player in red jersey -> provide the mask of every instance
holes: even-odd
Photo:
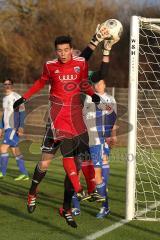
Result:
[[[31,199],[28,211],[33,212],[35,208],[35,201],[36,197],[35,190],[37,186],[44,176],[46,172],[47,171],[41,171],[37,164],[33,178],[32,185],[30,189],[30,194],[34,192],[34,194]],[[64,125],[63,129],[58,129],[58,130],[54,127],[55,133],[54,131],[54,135],[56,135],[57,139],[62,139],[65,135],[67,138],[72,136],[74,134],[76,135],[82,132],[85,128],[83,124],[81,128],[77,129],[77,126],[73,124],[72,126],[73,132],[67,129],[71,130],[71,125]],[[65,88],[63,88],[63,90],[68,91],[76,91],[73,93],[77,93],[76,90],[77,86],[78,85],[73,82],[70,80],[75,80],[74,78],[78,79],[76,78],[78,77],[74,75],[75,73],[70,75],[69,77],[69,73],[65,76],[61,75],[59,76],[59,80],[64,81],[62,82],[67,81],[65,85],[64,83]],[[47,67],[45,65],[43,74],[40,80],[36,82],[32,88],[32,91],[28,92],[26,96],[24,95],[27,98],[31,96],[30,94],[32,94],[38,90],[36,89],[39,89],[43,87],[47,79],[48,71]],[[80,97],[75,94],[75,98],[73,98],[73,103],[75,104],[72,104],[73,108],[69,108],[67,105],[63,107],[63,114],[61,114],[61,116],[66,113],[68,113],[69,112],[64,110],[71,110],[71,112],[70,116],[72,120],[72,124],[74,121],[73,120],[77,113],[77,110],[74,105],[80,106],[79,98]],[[47,163],[51,161],[50,156],[53,157],[53,151],[52,153],[48,152],[50,147],[45,149],[44,149],[46,145],[42,147],[42,156],[43,156],[45,152],[45,160],[47,161],[41,161],[41,163],[47,162]],[[88,59],[92,53],[92,51],[97,46],[90,45],[90,47],[87,47],[84,51],[85,58]],[[61,63],[64,65],[67,59],[67,49],[65,49],[66,53],[59,52],[60,55],[59,60],[61,59]],[[59,112],[62,108],[62,104],[61,99],[56,97],[56,98],[53,99],[56,100],[56,111]],[[82,81],[80,86],[78,86],[82,91],[86,92],[90,89],[87,89],[88,86],[84,80],[84,82]],[[54,149],[51,149],[55,151],[59,144],[59,142],[54,142]],[[94,39],[91,44],[95,43],[94,45],[99,44],[94,35]],[[74,66],[74,70],[76,73],[79,72],[79,66]],[[55,113],[53,112],[52,124],[52,128],[56,116],[54,115]],[[63,149],[63,153],[64,155],[68,154],[68,149]],[[84,141],[84,137],[87,139],[83,133],[81,137],[83,143]],[[74,144],[76,143],[77,139],[80,140],[76,137],[74,140]],[[58,74],[58,69],[56,69],[54,74]],[[15,106],[13,107],[16,107],[21,102],[17,102]],[[95,95],[93,97],[97,102],[97,99]],[[70,98],[66,97],[65,99],[67,103],[67,100]],[[24,101],[25,99],[23,98],[19,101]],[[47,137],[49,132],[47,127]],[[75,151],[71,154],[75,155]],[[91,184],[93,189],[94,184]],[[52,92],[52,87],[51,89],[51,94]],[[43,164],[43,168],[44,166],[46,164]],[[57,106],[58,105],[60,105],[61,107]],[[59,49],[60,51],[63,49]],[[72,115],[72,111],[73,109],[73,113]],[[87,148],[85,146],[85,148],[83,150]],[[86,169],[87,173],[88,169]],[[64,121],[63,117],[62,120]],[[51,62],[48,63],[51,64]],[[101,41],[103,40],[102,38]],[[83,59],[78,59],[81,60]],[[81,153],[83,152],[82,150]],[[38,176],[37,174],[38,171]],[[92,176],[93,178],[93,173]],[[78,127],[79,128],[79,124]]]
[[[58,59],[53,61],[47,62],[44,66],[42,75],[40,79],[36,81],[34,85],[23,95],[23,101],[29,99],[33,94],[37,92],[49,81],[51,86],[50,95],[50,117],[54,134],[55,140],[63,142],[60,147],[63,157],[63,163],[66,174],[65,182],[66,192],[68,195],[68,206],[70,204],[74,190],[78,193],[84,193],[80,183],[75,162],[75,158],[77,154],[81,154],[85,157],[88,152],[88,137],[82,115],[82,106],[80,98],[80,94],[83,92],[92,96],[93,101],[99,103],[99,97],[94,92],[88,83],[88,68],[84,59],[79,57],[72,57],[72,50],[71,39],[66,36],[61,36],[56,39],[55,44]],[[86,171],[85,175],[88,187],[88,192],[93,193],[95,189],[94,174],[94,170],[93,165],[90,165],[90,172]],[[67,213],[70,207],[63,206],[64,210],[63,215]],[[14,107],[17,107],[22,99],[21,99],[15,103]],[[71,188],[73,184],[74,189]],[[67,205],[66,201],[63,202]]]

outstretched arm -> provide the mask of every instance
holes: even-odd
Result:
[[[101,24],[99,24],[97,25],[96,30],[91,40],[90,39],[90,43],[87,46],[82,52],[80,55],[80,56],[85,58],[86,61],[88,61],[92,55],[94,51],[100,42],[104,41],[104,39],[108,39],[110,37],[107,27],[105,26],[105,22]]]
[[[49,79],[49,72],[47,66],[47,64],[44,64],[43,71],[43,72],[40,79],[37,80],[27,92],[23,94],[23,98],[28,99],[37,92],[44,87],[47,82]]]
[[[114,44],[115,44],[120,40],[120,36],[117,35],[117,38],[107,39],[104,40],[103,46],[102,50],[103,54],[102,62],[100,67],[100,71],[101,79],[106,79],[106,78],[108,74],[109,67],[110,57],[110,52]]]
[[[91,85],[89,84],[88,79],[88,65],[86,61],[85,60],[83,67],[82,79],[80,87],[81,87],[81,91],[86,94],[92,97],[92,102],[96,103],[94,104],[99,104],[100,102],[100,97],[96,94],[95,93]]]
[[[94,45],[93,48],[91,44],[87,44],[89,45],[84,49],[80,55],[80,57],[84,57],[86,61],[88,61],[92,55],[96,47]]]
[[[41,78],[36,81],[35,82],[29,90],[23,94],[23,96],[14,103],[13,106],[14,109],[18,108],[21,104],[26,102],[26,100],[30,98],[30,97],[36,93],[45,86],[46,82],[47,83],[49,79],[49,72],[47,68],[47,67],[46,63],[43,68],[43,74],[42,72]]]
[[[100,70],[98,71],[100,71],[100,75],[101,79],[105,79],[104,80],[106,79],[108,75],[110,59],[109,56],[103,56],[102,61],[100,66]]]

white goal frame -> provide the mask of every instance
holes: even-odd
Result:
[[[139,53],[139,28],[142,21],[145,25],[146,30],[150,23],[152,26],[153,31],[160,33],[160,27],[154,24],[155,23],[160,23],[160,19],[149,18],[145,18],[137,16],[132,16],[131,18],[130,33],[130,50],[129,73],[129,78],[128,101],[128,113],[129,115],[128,120],[131,127],[132,125],[132,129],[129,130],[128,137],[128,150],[127,165],[126,188],[126,217],[125,215],[126,220],[131,220],[135,218],[135,205],[136,171],[136,149],[137,127],[137,109],[138,87],[138,75]]]

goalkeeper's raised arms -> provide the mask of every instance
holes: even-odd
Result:
[[[105,24],[107,22],[105,22],[101,24],[98,24],[94,35],[91,41],[89,42],[96,47],[97,45],[105,39],[110,39],[110,37],[111,37]]]
[[[101,24],[98,24],[96,30],[96,31],[91,41],[90,40],[90,44],[94,45],[96,47],[100,42],[105,41],[104,48],[104,50],[107,50],[104,53],[104,55],[109,55],[111,49],[113,45],[119,41],[123,31],[123,27],[120,21],[116,19],[109,19],[107,20]]]
[[[104,40],[104,44],[102,49],[103,55],[104,56],[109,56],[110,54],[110,53],[112,46],[120,40],[120,38],[116,38],[118,39],[108,40]]]
[[[110,19],[106,21],[106,26],[108,27],[108,31],[111,37],[110,39],[106,39],[104,40],[103,53],[104,56],[108,56],[110,53],[110,51],[113,45],[119,41],[123,31],[123,27],[120,21],[116,19]]]

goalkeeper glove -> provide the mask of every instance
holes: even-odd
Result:
[[[102,50],[103,52],[103,56],[109,56],[111,48],[112,48],[112,46],[120,40],[120,37],[115,38],[117,39],[104,40],[104,45]]]
[[[96,30],[96,31],[93,37],[90,42],[90,43],[96,47],[97,47],[99,43],[103,41],[105,39],[109,39],[111,36],[108,31],[107,26],[106,28],[105,22],[101,24],[98,24]]]
[[[96,105],[100,104],[100,98],[97,94],[93,94],[92,97],[92,103],[93,101]]]
[[[17,109],[20,105],[26,102],[26,99],[22,97],[20,98],[16,101],[15,101],[13,105],[13,109]]]

